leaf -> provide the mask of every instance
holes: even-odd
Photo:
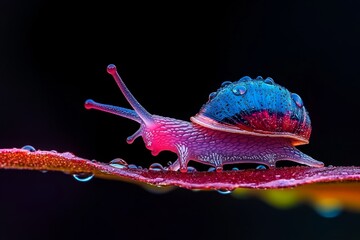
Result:
[[[69,152],[61,153],[50,151],[31,151],[13,148],[14,149],[0,149],[0,168],[7,169],[20,169],[35,170],[60,171],[71,174],[80,173],[91,173],[96,177],[110,179],[150,184],[158,186],[175,186],[188,189],[205,190],[233,190],[237,188],[262,189],[268,189],[291,188],[302,185],[317,183],[329,183],[360,180],[360,167],[350,166],[314,168],[304,166],[288,167],[260,170],[256,169],[216,172],[193,172],[183,173],[163,170],[159,171],[144,169],[122,168],[118,168],[106,163],[96,161],[92,161],[78,157]]]
[[[14,149],[0,149],[0,168],[7,169],[53,171],[59,171],[69,174],[77,174],[87,180],[86,176],[94,176],[100,178],[125,181],[140,185],[152,193],[165,193],[177,187],[195,190],[218,190],[221,194],[231,193],[235,197],[240,198],[252,196],[259,198],[275,207],[282,208],[288,208],[304,202],[311,203],[317,212],[324,217],[336,217],[342,209],[360,213],[360,167],[348,166],[313,168],[305,166],[287,167],[271,169],[253,169],[217,172],[193,172],[183,173],[163,170],[159,171],[125,167],[126,163],[123,161],[124,165],[118,164],[110,164],[82,158],[76,156],[70,152],[58,153],[54,151],[36,151],[32,148],[22,149],[12,148]]]

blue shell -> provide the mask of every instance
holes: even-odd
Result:
[[[202,106],[198,114],[191,118],[192,121],[201,125],[218,130],[247,134],[288,137],[293,140],[294,145],[307,144],[311,133],[311,122],[308,114],[299,95],[290,92],[285,88],[275,83],[272,78],[266,78],[258,77],[254,80],[247,76],[237,81],[232,83],[228,81],[224,82],[220,88],[215,92],[210,94],[208,102]]]

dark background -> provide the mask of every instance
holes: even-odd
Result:
[[[196,1],[174,1],[163,3],[129,1],[82,3],[74,1],[2,0],[0,4],[0,148],[21,147],[28,144],[42,150],[69,151],[80,157],[107,162],[116,157],[121,157],[132,163],[146,167],[153,162],[165,163],[176,158],[174,154],[164,152],[154,158],[139,139],[132,145],[126,145],[125,138],[137,130],[139,124],[105,113],[84,110],[83,104],[86,99],[91,98],[100,102],[122,106],[129,106],[106,71],[108,63],[115,63],[128,87],[148,111],[155,114],[187,120],[196,113],[212,91],[216,90],[224,80],[234,81],[245,75],[269,77],[301,96],[310,114],[313,130],[309,144],[298,148],[327,165],[358,165],[359,131],[358,115],[359,104],[360,4],[355,1],[285,1],[279,4],[272,1],[225,1],[201,4]],[[124,182],[95,179],[82,183],[63,173],[54,172],[45,174],[34,171],[1,170],[0,175],[0,239],[197,239],[264,239],[273,237],[277,239],[359,239],[360,214],[345,211],[335,218],[323,218],[310,206],[305,204],[286,210],[279,210],[256,198],[242,200],[215,192],[196,192],[180,189],[164,194],[153,194],[136,185]]]

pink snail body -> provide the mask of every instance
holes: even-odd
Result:
[[[132,143],[137,137],[141,136],[147,148],[155,156],[162,151],[170,151],[176,153],[178,158],[173,164],[169,166],[169,170],[186,172],[190,160],[213,166],[220,172],[225,164],[248,163],[256,163],[265,165],[271,168],[275,166],[277,161],[287,160],[314,167],[322,167],[324,164],[301,152],[295,146],[308,143],[311,131],[311,123],[308,115],[299,96],[274,83],[271,78],[263,79],[259,77],[255,79],[244,77],[236,82],[224,82],[220,88],[209,96],[209,101],[203,105],[199,113],[192,117],[190,122],[151,114],[137,101],[128,89],[117,72],[115,65],[111,64],[107,67],[108,73],[112,75],[123,94],[134,110],[95,102],[91,99],[85,102],[86,109],[96,109],[124,117],[139,122],[141,127],[131,136],[127,138],[127,143]]]

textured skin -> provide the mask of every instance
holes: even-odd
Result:
[[[154,127],[141,129],[141,134],[144,140],[146,146],[155,156],[161,151],[166,150],[174,152],[178,155],[178,161],[173,164],[169,169],[176,170],[186,171],[188,162],[192,160],[219,168],[220,170],[224,164],[247,163],[257,163],[266,165],[269,167],[275,167],[275,162],[283,160],[288,160],[315,167],[320,167],[324,164],[315,160],[292,146],[290,139],[278,137],[265,137],[232,133],[214,130],[189,122],[154,115]]]
[[[244,133],[257,133],[271,135],[282,135],[294,139],[294,145],[307,144],[311,133],[311,124],[309,116],[303,104],[301,99],[297,94],[291,93],[285,88],[277,84],[270,78],[263,80],[262,78],[252,79],[249,77],[243,77],[238,81],[226,84],[210,95],[208,102],[202,106],[198,114],[194,117],[197,123],[222,130],[230,129]]]
[[[277,161],[288,160],[314,167],[322,167],[323,163],[315,160],[294,147],[296,145],[307,143],[311,130],[310,120],[299,96],[274,83],[271,78],[263,79],[258,77],[254,80],[249,77],[245,77],[234,83],[224,82],[217,92],[211,94],[209,102],[202,107],[199,114],[191,118],[192,122],[174,119],[150,114],[133,96],[117,72],[115,65],[111,64],[107,67],[108,73],[112,75],[122,93],[134,110],[102,104],[89,100],[85,102],[86,109],[94,109],[111,113],[139,122],[141,127],[131,136],[127,138],[127,142],[132,143],[139,135],[143,138],[145,145],[155,156],[162,151],[171,151],[178,155],[178,160],[169,167],[170,170],[186,172],[188,163],[191,160],[213,166],[220,172],[224,164],[247,163],[257,163],[266,165],[272,169]]]

